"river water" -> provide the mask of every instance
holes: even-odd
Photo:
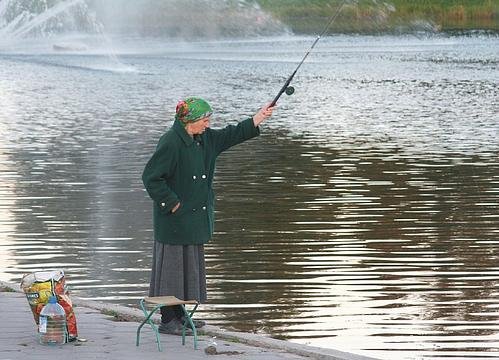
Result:
[[[498,89],[499,37],[476,34],[471,36],[339,36],[323,38],[294,80],[296,91],[292,97],[283,96],[273,118],[262,126],[262,136],[228,151],[219,160],[215,182],[217,215],[215,237],[206,247],[209,301],[199,312],[209,322],[226,328],[265,334],[291,341],[371,355],[384,359],[499,358],[499,121]],[[272,98],[314,40],[309,37],[278,37],[253,40],[185,43],[142,39],[115,39],[102,46],[75,46],[75,52],[53,51],[53,43],[13,44],[0,50],[0,279],[17,283],[25,272],[63,267],[75,296],[134,306],[147,291],[151,260],[151,203],[142,186],[140,175],[162,132],[170,126],[176,101],[190,94],[204,97],[214,105],[213,127],[220,127],[247,117]]]

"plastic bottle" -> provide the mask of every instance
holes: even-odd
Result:
[[[57,303],[57,299],[55,296],[51,296],[47,304],[41,309],[39,320],[39,338],[40,344],[47,345],[58,345],[66,343],[67,331],[65,311],[61,305]]]

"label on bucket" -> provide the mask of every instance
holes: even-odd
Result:
[[[43,316],[40,316],[39,321],[39,333],[46,333],[47,331],[47,317]]]

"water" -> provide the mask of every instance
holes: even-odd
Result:
[[[499,217],[498,106],[498,37],[481,35],[448,37],[443,35],[418,38],[410,36],[339,36],[323,38],[294,80],[295,95],[282,97],[274,117],[263,126],[261,137],[233,149],[219,159],[216,181],[217,219],[214,239],[206,247],[209,303],[200,310],[201,317],[229,329],[256,332],[303,343],[361,353],[386,359],[498,358]],[[55,52],[52,40],[18,43],[0,50],[0,279],[17,283],[24,273],[50,268],[64,268],[74,296],[135,306],[147,291],[151,259],[151,205],[139,177],[162,132],[169,126],[177,100],[188,95],[202,96],[213,104],[215,128],[253,114],[263,102],[270,101],[313,41],[312,37],[283,36],[243,40],[185,42],[127,38],[112,39],[114,59],[95,38],[77,39],[86,44],[86,50]]]

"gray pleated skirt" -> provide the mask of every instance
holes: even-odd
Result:
[[[149,296],[174,296],[182,300],[196,300],[201,303],[205,303],[207,299],[205,262],[204,249],[204,245],[169,245],[154,241],[152,268],[149,292]]]

